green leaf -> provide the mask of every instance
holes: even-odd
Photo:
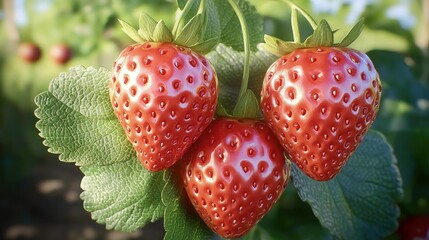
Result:
[[[216,48],[216,50],[207,54],[207,58],[212,64],[216,70],[218,76],[220,91],[218,99],[225,109],[228,112],[232,113],[237,100],[241,84],[244,58],[244,53],[236,51],[233,48],[220,44]],[[259,51],[251,53],[250,64],[250,75],[248,87],[255,93],[258,99],[261,91],[262,82],[266,72],[269,67],[278,57],[260,49],[257,50]]]
[[[36,125],[40,132],[41,137],[45,139],[43,143],[48,146],[51,153],[60,154],[59,159],[66,162],[75,162],[77,166],[93,165],[91,164],[104,165],[125,161],[136,155],[131,145],[126,138],[124,132],[112,110],[109,98],[107,85],[110,78],[110,72],[106,69],[85,68],[81,66],[77,66],[62,74],[50,83],[49,90],[39,95],[34,99],[38,107],[34,114],[40,119]]]
[[[215,11],[217,14],[216,18],[219,24],[220,34],[220,42],[226,45],[231,47],[236,50],[243,51],[244,49],[240,23],[234,11],[229,4],[227,0],[219,0],[215,1],[207,1],[214,3]],[[251,50],[255,52],[257,43],[262,42],[264,33],[263,32],[263,19],[258,13],[255,7],[245,0],[238,0],[237,2],[241,9],[245,17],[249,31],[249,37]],[[216,22],[209,15],[208,23],[211,25]],[[211,38],[215,36],[212,35]]]
[[[217,0],[213,1],[216,5],[217,10],[220,22],[221,34],[220,42],[226,45],[231,47],[236,50],[243,51],[244,49],[240,23],[233,10],[230,6],[227,0]],[[263,41],[263,20],[261,16],[257,12],[256,8],[247,1],[243,0],[238,0],[237,2],[241,9],[245,17],[248,27],[249,31],[250,45],[252,51],[256,51],[256,45]]]
[[[402,53],[382,50],[375,50],[367,53],[374,65],[383,81],[383,96],[381,100],[380,106],[382,106],[372,127],[374,129],[383,132],[396,151],[396,155],[404,186],[404,197],[401,203],[411,203],[413,199],[419,198],[416,194],[418,188],[425,185],[424,181],[416,180],[416,171],[421,173],[422,169],[419,164],[427,164],[428,154],[427,148],[429,141],[429,108],[427,107],[429,102],[429,89],[428,85],[420,81],[419,77],[415,75],[413,71],[406,62]],[[417,204],[406,204],[413,207],[419,208]],[[425,168],[428,175],[429,168]],[[419,191],[422,194],[426,191]],[[422,210],[412,210],[418,212]]]
[[[143,42],[145,41],[139,34],[137,30],[124,21],[118,19],[122,27],[122,29],[130,38],[136,42]]]
[[[213,234],[207,227],[203,221],[200,218],[189,201],[185,191],[182,185],[178,183],[182,181],[181,180],[177,173],[173,171],[164,171],[164,177],[165,185],[162,194],[162,201],[165,205],[164,220],[164,226],[166,233],[164,239],[169,240],[207,239],[211,238]]]
[[[227,0],[218,0],[214,1],[205,1],[207,14],[207,23],[208,23],[202,38],[203,40],[219,38],[218,42],[231,47],[236,50],[243,51],[244,49],[240,23],[233,10]],[[245,0],[239,0],[237,1],[245,17],[249,30],[250,46],[253,51],[257,49],[256,45],[263,41],[263,19],[258,13],[255,7]],[[185,21],[189,21],[196,13],[198,7],[193,7],[193,11],[190,11],[184,18]],[[178,1],[179,6],[184,6],[187,1]]]
[[[82,167],[80,168],[85,175],[82,181],[81,186],[83,190],[81,197],[84,202],[84,208],[91,213],[91,217],[99,223],[106,224],[106,228],[129,232],[134,231],[148,223],[161,218],[164,210],[164,206],[161,201],[161,196],[163,177],[163,172],[151,173],[143,167],[135,156],[127,161],[104,166],[99,166],[95,165]]]
[[[152,17],[147,14],[143,12],[142,12],[139,19],[139,28],[138,33],[144,40],[149,41],[153,41],[153,34],[155,30],[157,23]]]
[[[362,31],[364,26],[364,20],[363,18],[359,20],[357,24],[353,26],[353,27],[343,40],[339,44],[338,46],[342,47],[346,47],[350,45],[352,43],[358,38]]]
[[[256,118],[260,117],[259,101],[251,89],[247,89],[245,93],[240,97],[235,107],[233,112],[233,116],[239,118]]]
[[[269,240],[273,239],[266,230],[261,227],[258,225],[257,225],[251,229],[241,240]]]
[[[97,222],[105,224],[108,229],[114,229],[124,231],[133,231],[143,226],[150,221],[155,221],[161,217],[165,207],[161,202],[161,193],[163,185],[162,173],[152,173],[146,170],[137,159],[134,149],[128,141],[120,124],[113,112],[110,102],[107,85],[110,80],[111,73],[104,68],[96,69],[77,66],[62,74],[57,78],[53,79],[47,91],[37,96],[35,100],[38,109],[34,112],[40,120],[37,124],[41,136],[45,138],[44,143],[50,147],[50,151],[61,154],[60,159],[64,161],[73,162],[80,166],[85,176],[81,184],[83,191],[81,195],[86,210],[90,211],[92,216]]]
[[[302,200],[308,202],[312,208],[314,213],[324,227],[328,229],[337,239],[381,239],[392,233],[398,226],[399,209],[396,202],[402,196],[402,182],[391,147],[380,133],[373,131],[369,131],[361,144],[338,175],[332,180],[325,182],[318,182],[307,177],[294,165],[292,173],[294,183]]]
[[[429,129],[428,126],[429,108],[426,106],[429,101],[429,88],[427,84],[420,82],[418,77],[414,75],[412,70],[405,60],[401,53],[381,50],[367,52],[379,74],[383,85],[383,96],[381,99],[381,107],[373,127],[378,130],[384,133],[399,132],[417,132],[421,133]],[[414,139],[410,145],[417,146]],[[408,162],[408,156],[403,162]],[[401,148],[401,153],[406,150]],[[404,139],[397,139],[402,141]],[[415,150],[409,149],[413,152]]]
[[[158,42],[171,42],[173,41],[173,37],[171,32],[165,24],[163,20],[160,20],[157,24],[154,30],[152,38],[153,38],[153,41]]]
[[[191,46],[196,44],[199,42],[200,38],[199,34],[203,31],[204,21],[203,23],[204,18],[201,14],[197,14],[183,27],[176,37],[175,42],[180,45],[185,46]]]
[[[312,35],[305,40],[304,45],[308,47],[316,47],[329,46],[333,46],[334,42],[334,37],[333,32],[327,21],[323,19],[314,31]]]
[[[233,116],[229,114],[225,108],[221,103],[218,103],[216,107],[216,115],[218,116],[227,117],[231,117]]]
[[[202,41],[206,41],[210,39],[216,39],[216,43],[220,43],[221,32],[220,17],[221,17],[216,6],[216,2],[218,1],[205,1],[207,14],[206,18],[206,22],[203,36],[202,37]],[[210,51],[214,49],[215,45],[210,49]]]
[[[196,44],[189,47],[192,49],[197,52],[202,54],[206,54],[213,50],[218,43],[219,43],[219,39],[217,38],[212,38]]]

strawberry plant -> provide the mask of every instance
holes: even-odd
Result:
[[[112,69],[76,66],[52,80],[47,90],[36,97],[36,116],[40,119],[36,125],[51,153],[59,154],[60,161],[75,163],[83,173],[81,199],[94,220],[110,229],[133,231],[161,218],[164,222],[165,239],[208,239],[221,237],[230,238],[260,239],[269,234],[257,222],[276,208],[276,201],[289,197],[282,191],[293,188],[302,201],[307,202],[319,222],[336,239],[379,239],[390,235],[396,230],[399,213],[397,202],[403,191],[394,153],[382,134],[370,129],[380,105],[380,81],[374,66],[365,54],[345,47],[355,39],[363,26],[361,21],[339,45],[333,41],[333,32],[324,19],[318,25],[300,8],[291,3],[293,26],[299,10],[314,27],[314,32],[301,44],[299,31],[295,30],[295,42],[289,44],[277,38],[266,36],[263,45],[264,34],[261,17],[253,6],[245,0],[199,1],[178,0],[179,17],[170,31],[165,23],[142,13],[138,30],[121,21],[124,30],[138,43],[125,48],[116,61],[112,59]],[[307,169],[296,155],[303,154],[310,159],[313,154],[316,161]],[[285,135],[279,124],[289,124],[295,135]],[[306,135],[316,124],[321,132]],[[317,145],[306,145],[307,151],[301,144],[309,139]],[[324,151],[332,162],[325,168]],[[279,59],[269,51],[285,56]],[[320,102],[312,102],[316,93]],[[299,144],[289,147],[295,138]],[[287,106],[274,111],[274,106]],[[319,82],[312,83],[313,74]],[[288,86],[296,91],[291,95]],[[318,141],[323,147],[321,151],[317,146]],[[284,214],[284,219],[295,217]],[[353,103],[360,104],[355,111]],[[321,170],[312,171],[314,165]]]

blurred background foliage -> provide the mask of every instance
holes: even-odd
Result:
[[[135,26],[141,11],[147,12],[156,19],[163,19],[171,26],[175,17],[176,6],[174,0],[130,0],[126,1],[112,0],[15,0],[3,0],[0,10],[0,213],[10,205],[11,195],[26,177],[40,164],[55,160],[56,156],[50,155],[42,145],[34,125],[36,121],[33,113],[35,106],[33,102],[35,95],[47,89],[50,80],[73,65],[110,67],[122,48],[132,41],[122,33],[116,19],[120,18]],[[384,90],[380,111],[373,128],[382,132],[393,147],[403,180],[404,196],[400,203],[401,221],[415,215],[429,215],[429,209],[429,56],[429,0],[304,0],[295,2],[311,13],[317,21],[325,18],[337,32],[336,37],[341,38],[359,18],[366,17],[366,27],[361,36],[351,47],[367,52],[373,61],[381,77]],[[276,239],[329,239],[329,233],[321,227],[308,205],[302,202],[290,184],[281,200],[259,224],[262,232]],[[282,1],[250,0],[264,18],[265,33],[284,39],[292,40],[289,6]],[[43,55],[36,63],[29,63],[22,60],[17,53],[18,45],[24,42],[31,42],[40,46]],[[55,63],[48,53],[53,46],[60,43],[71,46],[73,54],[72,59],[64,65]],[[302,35],[308,35],[312,28],[301,18]],[[398,238],[392,234],[391,239]]]

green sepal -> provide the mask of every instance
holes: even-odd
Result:
[[[147,13],[142,12],[139,19],[139,29],[137,30],[124,21],[118,19],[122,26],[122,30],[132,39],[138,43],[149,42],[149,41],[160,42],[174,42],[174,38],[172,33],[170,29],[168,28],[163,20],[157,22],[151,17]]]
[[[185,6],[188,1],[186,0],[178,0],[176,1],[179,9],[182,10],[183,10]]]
[[[218,101],[218,105],[217,103],[215,114],[216,112],[216,116],[225,117],[232,117],[232,115],[228,113],[228,112],[224,106],[224,105],[219,102]]]
[[[323,18],[318,25],[315,24],[313,19],[310,23],[314,29],[314,31],[304,42],[300,44],[299,29],[294,29],[294,38],[296,37],[295,41],[285,41],[269,35],[264,36],[265,43],[262,44],[263,48],[269,52],[277,56],[283,56],[288,54],[300,48],[334,47],[347,47],[358,38],[362,31],[364,26],[364,19],[362,18],[355,24],[346,36],[342,40],[340,43],[335,43],[334,34],[339,30],[332,30],[328,22]],[[294,9],[298,10],[303,14],[303,10],[294,5]],[[298,28],[298,24],[293,24],[292,28]],[[305,15],[307,19],[312,18],[308,15]]]
[[[138,32],[141,37],[146,41],[153,41],[152,36],[152,35],[154,32],[157,25],[157,23],[152,17],[147,14],[143,12],[142,12],[139,19],[139,28]]]
[[[196,44],[200,41],[201,33],[205,24],[204,23],[204,18],[202,14],[198,14],[191,18],[191,19],[177,34],[176,38],[175,38],[174,42],[180,45],[187,46],[191,46]]]
[[[122,27],[122,30],[132,39],[137,42],[143,42],[146,40],[144,39],[143,39],[136,29],[130,26],[129,24],[122,20],[118,19],[118,20]]]
[[[239,98],[237,103],[233,111],[233,117],[242,118],[256,118],[260,117],[259,104],[259,102],[256,96],[251,89],[247,89],[245,93]]]
[[[160,20],[157,24],[153,33],[153,41],[158,42],[172,42],[173,40],[173,36],[171,32],[165,24],[163,20]]]
[[[311,36],[310,36],[305,40],[304,45],[307,47],[326,47],[333,46],[334,44],[334,35],[332,30],[328,23],[325,19],[322,19],[321,21],[316,28]]]
[[[139,19],[139,26],[138,31],[127,23],[119,19],[123,30],[131,39],[138,43],[151,42],[171,42],[191,49],[199,53],[205,54],[213,50],[220,40],[220,33],[215,35],[216,37],[211,36],[214,34],[206,35],[208,31],[207,32],[209,13],[213,22],[213,13],[208,11],[214,11],[213,7],[206,11],[209,5],[200,6],[199,4],[205,4],[197,1],[178,1],[178,6],[181,11],[172,30],[167,27],[163,20],[156,21],[146,13],[142,12]],[[194,15],[189,10],[194,8],[198,7],[205,10]]]
[[[347,47],[357,39],[363,30],[364,26],[364,18],[361,18],[352,28],[348,34],[346,36],[338,45],[340,47]]]
[[[262,44],[262,47],[269,52],[270,52],[277,56],[282,56],[291,52],[299,48],[303,48],[305,46],[301,43],[291,42],[285,41],[275,37],[267,35],[265,35],[264,38],[265,43]]]

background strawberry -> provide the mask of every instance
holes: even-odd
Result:
[[[38,61],[40,58],[42,54],[40,47],[34,43],[28,42],[23,42],[25,43],[21,43],[18,48],[18,55],[25,61],[29,63],[33,63]]]
[[[420,215],[418,216],[411,216],[401,221],[398,229],[397,232],[401,240],[425,240],[429,239],[429,215]]]
[[[266,37],[267,48],[284,55],[275,62],[268,70],[264,79],[261,97],[261,103],[264,116],[268,123],[286,150],[290,159],[311,178],[322,181],[331,179],[338,173],[349,157],[354,151],[373,122],[378,111],[381,93],[381,82],[372,62],[364,53],[345,47],[360,33],[362,26],[361,21],[340,44],[333,44],[333,34],[328,24],[323,20],[313,34],[301,45],[294,43],[296,48],[283,49],[288,44],[277,39]]]
[[[290,168],[284,157],[282,147],[266,124],[258,120],[244,119],[230,119],[222,118],[213,121],[204,133],[184,156],[181,172],[186,191],[193,205],[203,220],[211,229],[224,238],[234,238],[243,236],[265,215],[280,196],[284,190],[290,173]]]
[[[206,48],[210,48],[212,42],[200,43],[199,38],[192,38],[195,29],[179,31],[174,37],[162,21],[158,23],[143,13],[140,22],[141,26],[138,32],[123,21],[122,23],[124,30],[131,37],[140,43],[130,46],[123,50],[114,65],[112,80],[109,85],[111,101],[116,114],[127,135],[129,141],[133,144],[139,159],[148,170],[159,171],[169,167],[179,160],[192,143],[196,140],[211,121],[214,115],[218,96],[217,77],[213,68],[204,56],[185,46],[190,45],[197,45],[196,49],[202,51]],[[197,15],[189,21],[194,24],[203,26],[201,15]]]
[[[69,62],[73,55],[73,52],[70,46],[66,44],[62,43],[61,44],[57,44],[52,47],[50,51],[50,55],[54,62],[58,64],[65,64],[68,62]]]

